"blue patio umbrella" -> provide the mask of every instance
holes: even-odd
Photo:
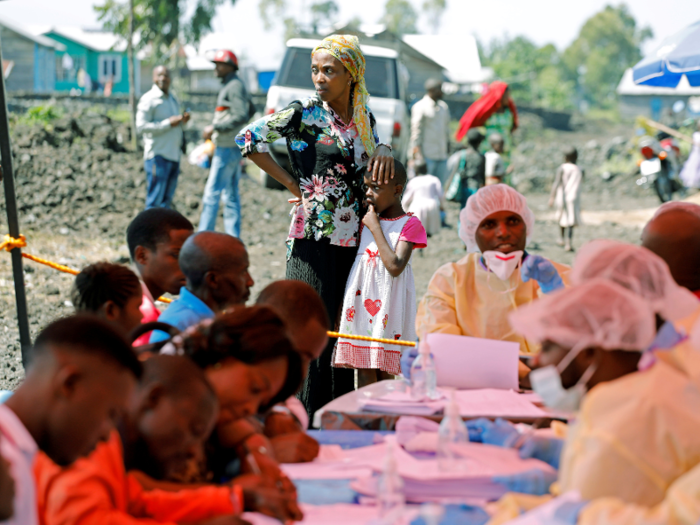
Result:
[[[663,87],[676,87],[685,74],[691,86],[700,87],[700,20],[665,39],[657,49],[633,67],[633,79],[636,84]]]

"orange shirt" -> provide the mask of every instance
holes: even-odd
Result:
[[[79,460],[69,468],[62,469],[41,452],[37,457],[35,467],[39,521],[41,525],[150,525],[200,521],[221,515],[240,514],[244,508],[241,487],[222,487],[210,486],[173,492],[158,490],[145,491],[136,479],[125,471],[122,444],[119,435],[115,430],[107,443],[101,443],[90,456]]]

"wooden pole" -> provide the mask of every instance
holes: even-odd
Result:
[[[649,119],[645,119],[648,125],[659,130],[664,132],[681,140],[683,140],[693,145],[693,140],[692,138],[673,129],[665,125]]]
[[[130,122],[132,132],[131,135],[131,143],[133,151],[137,150],[136,115],[135,73],[134,60],[133,40],[134,36],[134,0],[129,0],[129,33],[127,46],[128,64],[129,88]]]
[[[4,72],[0,69],[0,157],[2,170],[1,174],[4,188],[9,235],[14,238],[19,238],[20,234],[18,218],[13,169],[6,95],[4,79]],[[29,330],[28,315],[21,250],[20,248],[11,249],[11,258],[15,293],[17,316],[20,340],[22,360],[24,367],[28,365],[31,346],[31,338]],[[0,65],[2,62],[2,47],[0,43]]]

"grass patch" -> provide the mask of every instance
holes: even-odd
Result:
[[[23,115],[18,120],[19,123],[30,125],[39,124],[46,128],[50,127],[52,122],[62,117],[63,115],[63,110],[52,105],[46,106],[36,106],[32,107]]]

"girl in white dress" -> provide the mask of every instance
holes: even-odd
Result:
[[[566,251],[574,251],[572,244],[573,238],[573,228],[581,223],[580,196],[583,172],[577,165],[577,150],[571,146],[565,152],[564,158],[565,162],[558,168],[550,197],[549,207],[556,203],[557,219],[560,225],[561,235],[560,245],[565,247]],[[568,237],[565,235],[568,230]]]
[[[416,341],[415,326],[416,305],[414,281],[410,260],[413,249],[427,247],[427,235],[419,219],[404,211],[400,201],[406,181],[406,170],[400,162],[395,161],[395,177],[387,184],[380,185],[372,180],[371,173],[365,174],[367,212],[362,222],[359,250],[347,282],[340,322],[340,332],[386,339]],[[358,369],[358,382],[361,386],[401,373],[400,359],[403,346],[339,338],[334,351],[333,366]]]

